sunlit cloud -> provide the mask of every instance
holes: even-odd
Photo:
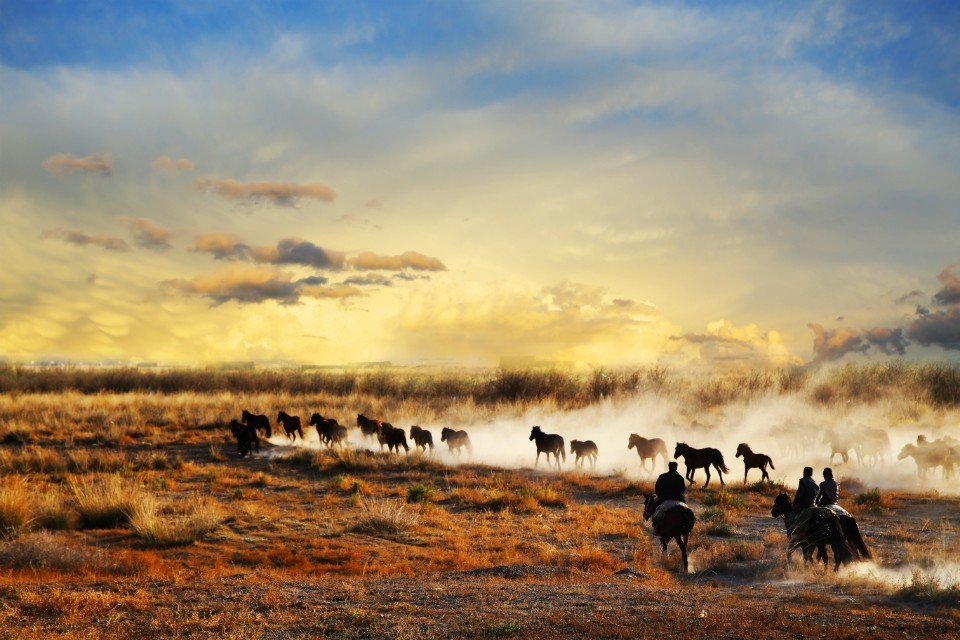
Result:
[[[313,199],[332,203],[336,197],[336,192],[328,186],[320,183],[295,184],[263,181],[246,183],[231,179],[197,178],[193,183],[194,187],[199,190],[209,191],[229,201],[244,201],[252,203],[267,201],[279,206],[295,206],[301,198]]]
[[[178,174],[184,172],[193,170],[195,166],[193,162],[185,158],[173,159],[165,154],[152,161],[151,166],[159,170],[174,174]]]
[[[360,291],[353,288],[340,286],[326,287],[326,279],[321,277],[312,277],[297,279],[291,273],[270,268],[250,267],[231,267],[212,274],[197,276],[191,279],[170,279],[159,283],[162,287],[177,290],[183,293],[198,295],[211,300],[214,307],[232,301],[242,304],[261,303],[273,301],[283,305],[297,304],[303,297],[318,298],[343,298],[361,295]]]
[[[99,173],[105,176],[111,176],[113,172],[113,165],[109,154],[103,153],[95,153],[81,158],[69,153],[53,154],[40,165],[53,175],[69,174],[76,171]]]
[[[239,236],[229,233],[209,233],[196,236],[193,251],[211,254],[215,259],[240,260],[247,258],[248,245],[244,244]]]
[[[176,236],[177,232],[173,230],[163,228],[146,218],[138,218],[130,221],[130,228],[135,244],[140,247],[157,251],[164,251],[171,248],[170,239]]]
[[[68,229],[58,228],[47,230],[41,234],[41,238],[55,238],[63,240],[65,242],[79,246],[93,246],[112,251],[121,252],[130,251],[130,246],[126,241],[120,238],[99,234],[90,234],[77,230]]]
[[[414,251],[408,251],[400,255],[391,256],[381,255],[366,251],[350,259],[349,264],[356,269],[369,270],[398,270],[409,269],[429,271],[443,271],[447,268],[439,259],[426,256]]]
[[[700,364],[710,366],[779,367],[803,364],[803,359],[790,351],[780,332],[773,330],[764,332],[755,324],[739,326],[724,320],[708,323],[706,333],[688,332],[678,336],[671,336],[671,340],[689,343],[698,347]]]
[[[933,303],[942,306],[947,306],[960,303],[960,277],[955,272],[956,265],[948,265],[937,277],[942,285],[942,289],[935,294],[933,298]]]
[[[227,233],[211,233],[197,236],[195,240],[194,251],[213,255],[215,259],[240,260],[268,264],[281,264],[300,265],[323,269],[336,269],[343,266],[345,259],[343,253],[326,250],[308,241],[297,238],[287,238],[278,242],[276,246],[252,246],[245,243],[236,235]]]
[[[857,330],[845,327],[833,329],[827,329],[820,324],[812,323],[807,326],[814,332],[813,349],[816,361],[830,361],[837,360],[849,353],[865,353],[870,347]]]

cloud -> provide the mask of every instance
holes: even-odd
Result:
[[[951,264],[942,271],[937,277],[943,286],[943,288],[933,296],[933,303],[942,306],[950,306],[960,303],[960,278],[954,271],[956,265]]]
[[[152,161],[151,165],[156,169],[175,174],[193,170],[195,166],[193,162],[184,158],[174,160],[168,156],[163,155]]]
[[[96,246],[107,250],[121,252],[129,251],[130,247],[127,242],[120,238],[103,235],[92,235],[81,231],[66,229],[60,227],[45,231],[41,234],[41,238],[57,238],[74,245],[81,246]]]
[[[111,176],[113,172],[113,165],[109,154],[103,153],[97,153],[79,158],[70,153],[54,154],[47,159],[40,165],[53,175],[69,174],[75,171],[86,171]]]
[[[829,330],[818,324],[812,323],[807,325],[814,333],[814,341],[813,348],[815,356],[813,361],[836,361],[851,352],[865,353],[871,346],[865,342],[859,331],[849,328],[842,327],[835,329]]]
[[[325,250],[312,242],[297,238],[287,238],[279,241],[275,247],[263,246],[252,246],[245,243],[236,235],[225,233],[212,233],[196,236],[193,251],[212,254],[215,259],[240,260],[255,262],[263,264],[292,264],[324,269],[338,269],[343,266],[345,259],[342,253]]]
[[[875,346],[887,355],[905,355],[909,341],[905,338],[903,328],[892,329],[881,327],[876,327],[864,332],[864,336],[871,345]]]
[[[803,364],[803,360],[789,351],[780,333],[774,329],[763,333],[755,323],[739,327],[728,321],[721,320],[707,324],[707,333],[697,333],[689,332],[679,336],[670,336],[671,341],[684,341],[699,346],[699,356],[702,364],[717,365],[736,363],[743,366],[770,367],[778,367]]]
[[[935,345],[946,350],[960,350],[960,306],[956,306],[946,310],[941,310],[920,316],[913,321],[908,329],[908,337],[925,346]]]
[[[242,242],[238,235],[226,233],[207,233],[196,237],[193,251],[203,253],[208,253],[214,256],[215,259],[232,259],[241,260],[247,257],[248,246]]]
[[[258,182],[246,183],[231,179],[198,178],[192,183],[196,189],[210,191],[229,201],[239,201],[258,202],[264,200],[270,201],[279,206],[293,206],[302,198],[316,199],[326,202],[332,202],[336,197],[336,192],[328,186],[320,183],[293,184],[262,181]]]
[[[355,276],[348,278],[341,283],[345,285],[366,286],[391,286],[393,283],[393,279],[377,274],[368,274],[360,276]]]
[[[446,271],[446,266],[438,259],[429,257],[414,251],[408,251],[400,255],[392,256],[380,255],[367,251],[361,253],[350,260],[349,265],[357,269],[370,270],[378,269],[387,270],[398,270],[409,269],[429,271]]]
[[[344,262],[344,255],[334,252],[328,251],[308,241],[297,238],[287,238],[278,242],[277,247],[248,247],[247,254],[256,262],[276,264],[295,264],[320,268],[340,268]]]
[[[876,327],[863,331],[859,331],[845,326],[830,330],[818,324],[809,324],[808,327],[814,331],[814,361],[822,362],[839,360],[847,354],[852,352],[866,354],[873,345],[887,355],[904,355],[909,342],[905,336],[902,328],[893,329],[882,327]]]
[[[259,303],[274,301],[285,306],[299,303],[302,297],[321,298],[344,298],[361,295],[359,290],[349,287],[340,286],[328,287],[324,278],[315,276],[294,280],[291,273],[269,268],[245,267],[232,267],[212,274],[197,276],[191,279],[172,279],[161,282],[160,286],[177,290],[187,294],[199,295],[212,300],[212,305],[216,306],[232,301],[242,304]]]
[[[924,298],[924,294],[921,290],[915,289],[896,298],[895,302],[899,303],[903,303],[910,302],[920,299]]]
[[[157,225],[147,218],[138,218],[131,221],[130,226],[131,233],[137,246],[148,249],[158,251],[164,251],[172,247],[169,240],[178,233],[175,231],[163,228]]]

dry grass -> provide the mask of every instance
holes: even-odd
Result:
[[[419,523],[419,515],[406,504],[397,500],[387,499],[368,499],[361,502],[362,515],[358,523],[353,527],[353,531],[376,536],[396,536],[410,533],[416,531]]]
[[[79,516],[81,527],[89,529],[109,529],[129,525],[132,516],[144,501],[150,499],[149,494],[133,481],[117,476],[109,475],[99,477],[73,479],[70,483],[76,510]]]
[[[224,521],[221,508],[217,502],[209,498],[195,495],[187,499],[184,505],[172,508],[165,508],[153,495],[145,494],[130,515],[130,525],[135,533],[150,546],[155,547],[181,546],[191,544],[203,538],[218,528]]]
[[[13,480],[9,479],[0,484],[0,538],[14,538],[28,531],[34,523],[35,517],[32,493],[23,479]]]

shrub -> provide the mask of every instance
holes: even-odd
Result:
[[[407,503],[424,503],[429,501],[436,491],[434,487],[421,484],[417,484],[409,486],[407,493]]]
[[[138,486],[117,476],[108,476],[101,478],[84,479],[72,481],[70,485],[82,528],[96,529],[115,528],[129,524],[131,516],[140,503],[147,498],[148,494]]]
[[[202,538],[220,526],[224,520],[218,504],[210,498],[198,496],[193,497],[179,512],[168,513],[162,508],[157,498],[150,494],[146,494],[131,512],[130,523],[135,533],[150,546],[161,547],[188,545]]]
[[[892,506],[891,500],[883,496],[879,490],[875,488],[860,494],[854,498],[854,503],[858,506],[860,511],[876,515],[883,515],[887,513]]]
[[[32,525],[34,520],[33,499],[28,490],[24,479],[9,480],[0,485],[0,538],[14,538],[28,531]]]
[[[705,506],[712,506],[724,510],[742,511],[746,509],[746,506],[741,498],[732,493],[726,489],[721,489],[714,493],[709,493],[702,499]]]
[[[358,524],[352,528],[355,532],[373,535],[396,535],[403,534],[415,529],[419,522],[419,515],[409,510],[405,504],[396,500],[386,499],[363,500],[360,506],[364,512]]]

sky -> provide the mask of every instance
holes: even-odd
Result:
[[[745,368],[905,359],[956,359],[960,350],[960,181],[960,6],[950,2],[651,2],[554,0],[378,2],[225,2],[217,1],[100,2],[0,0],[0,357],[13,362],[47,360],[189,363],[240,361],[339,364],[374,361],[492,364],[517,356],[589,366],[649,365]]]

